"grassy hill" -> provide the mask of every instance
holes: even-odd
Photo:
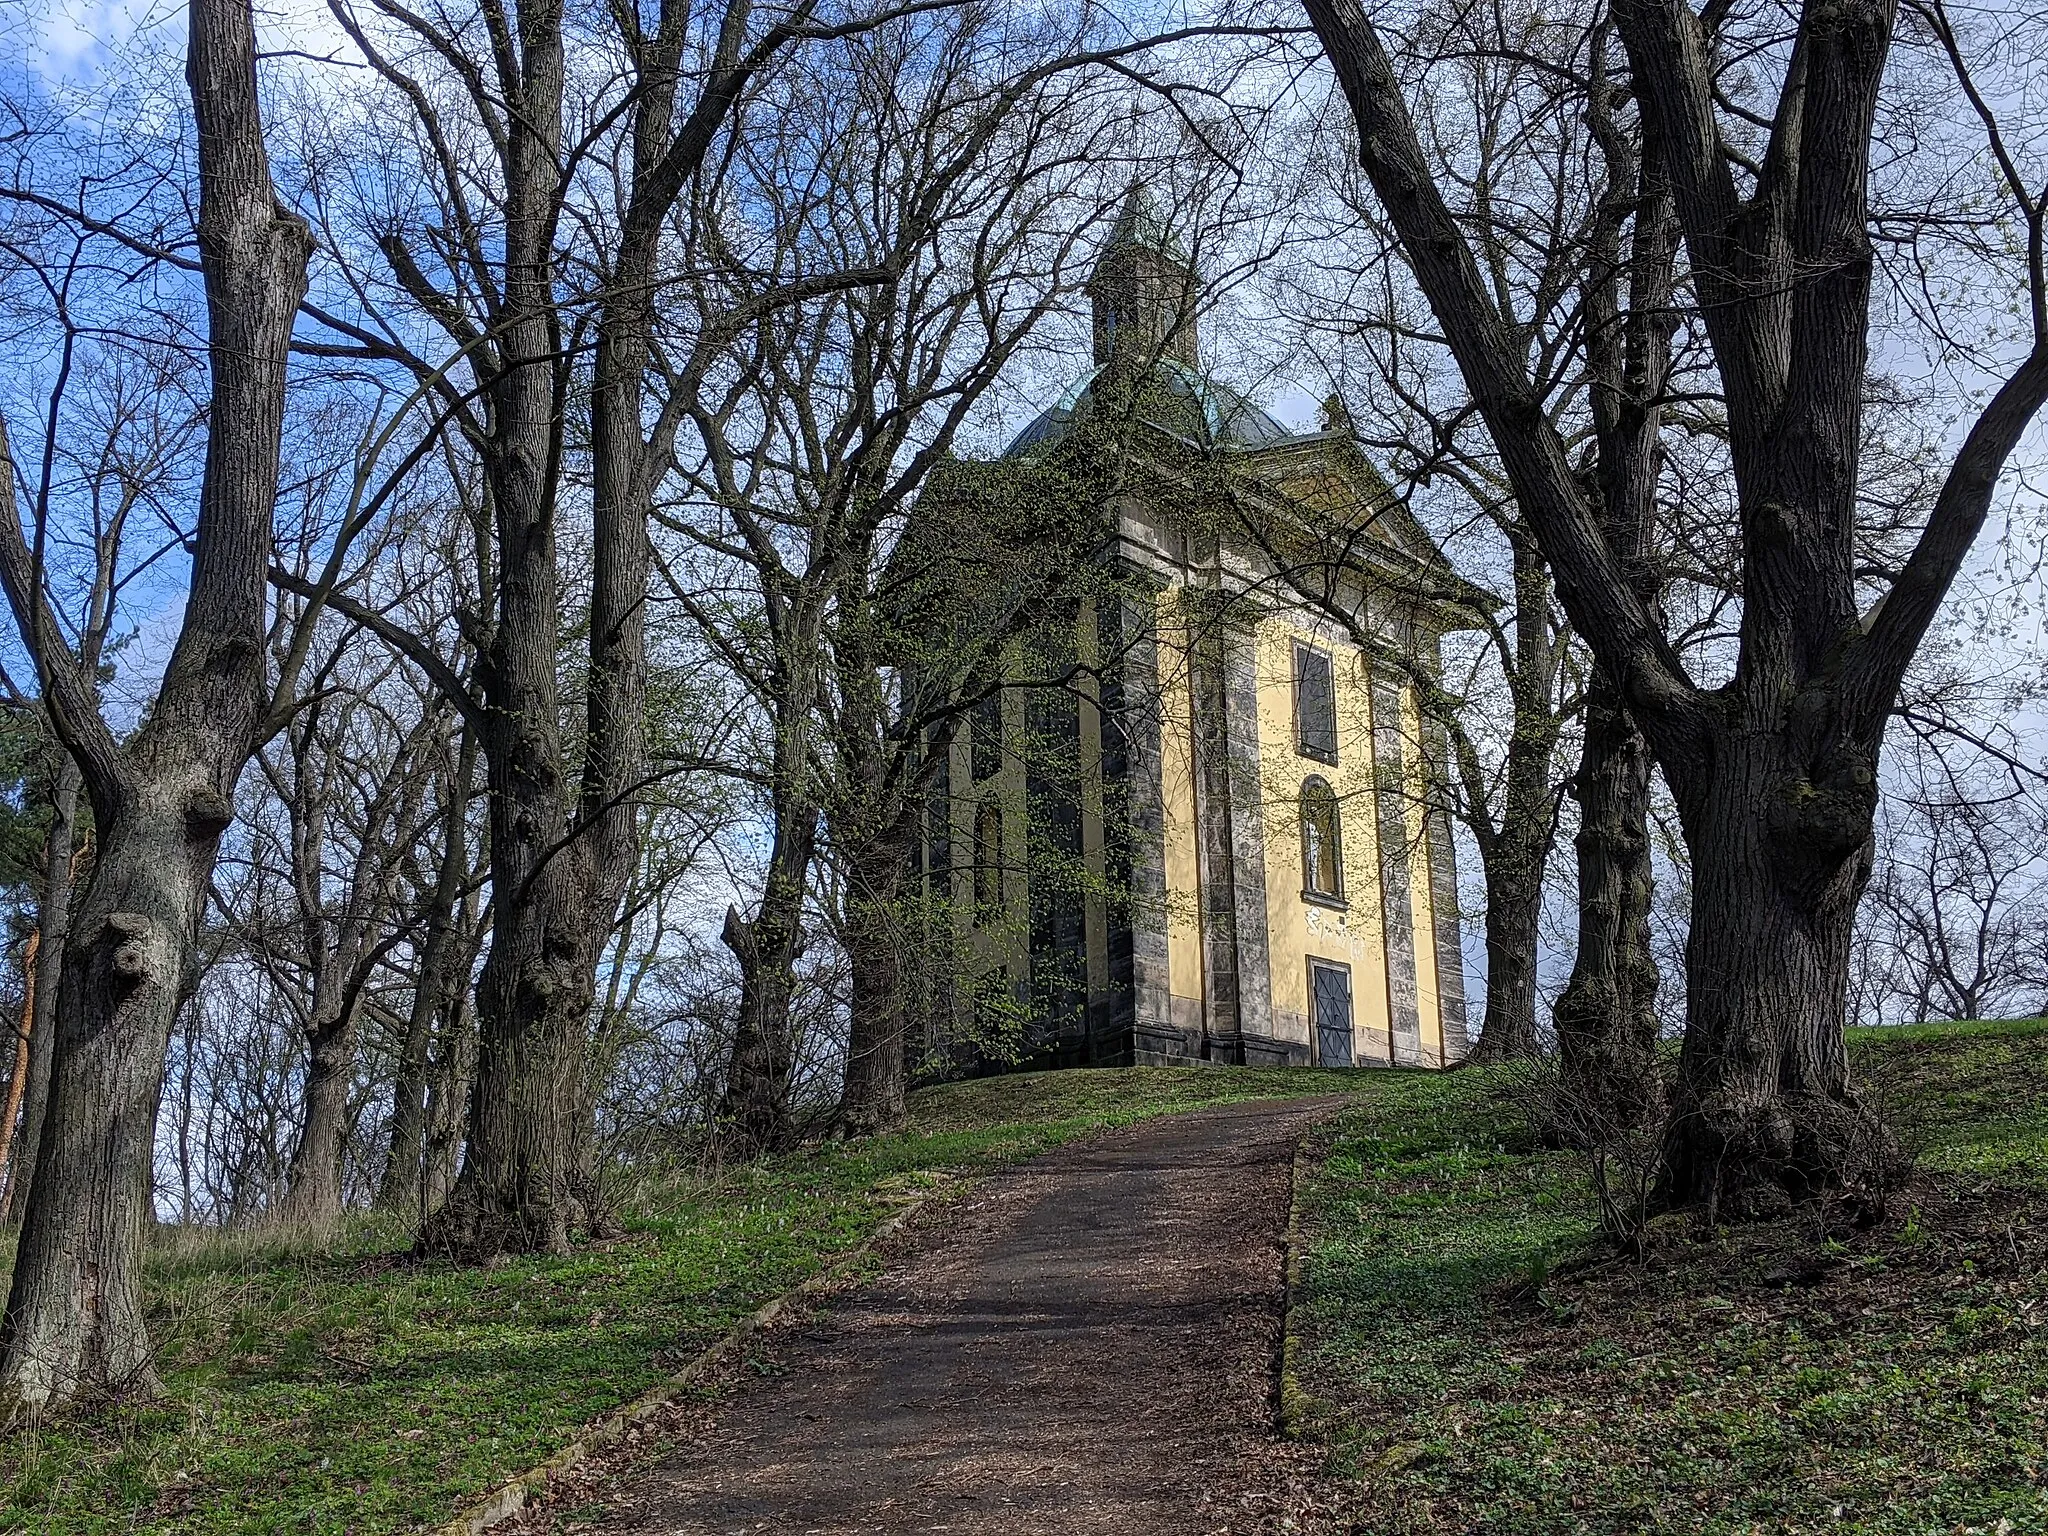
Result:
[[[361,1222],[318,1249],[262,1234],[166,1233],[152,1260],[151,1291],[166,1396],[121,1408],[92,1426],[71,1421],[0,1441],[0,1530],[90,1535],[145,1529],[189,1536],[290,1531],[374,1536],[447,1519],[459,1503],[546,1459],[584,1425],[662,1380],[738,1319],[855,1248],[910,1197],[1110,1125],[1226,1100],[1359,1089],[1369,1081],[1358,1073],[1156,1070],[1032,1073],[916,1093],[908,1132],[865,1142],[827,1145],[769,1163],[658,1181],[637,1195],[626,1238],[561,1258],[472,1271],[404,1261],[409,1234],[392,1223]]]
[[[1303,1192],[1307,1245],[1297,1326],[1307,1429],[1328,1443],[1338,1477],[1312,1530],[1529,1536],[1858,1532],[1904,1535],[2048,1532],[2048,1046],[2048,1022],[1857,1031],[1851,1044],[1860,1078],[1886,1101],[1919,1166],[1885,1222],[1861,1232],[1808,1212],[1781,1224],[1696,1235],[1674,1221],[1655,1229],[1640,1263],[1593,1248],[1595,1205],[1579,1159],[1536,1147],[1511,1075],[1394,1076],[1321,1131],[1322,1168]]]
[[[1082,1071],[993,1079],[919,1093],[907,1133],[728,1170],[654,1180],[637,1195],[627,1237],[562,1258],[471,1272],[404,1261],[405,1231],[364,1222],[317,1251],[259,1234],[165,1233],[150,1280],[167,1396],[0,1443],[0,1532],[396,1533],[446,1518],[461,1501],[544,1459],[587,1423],[666,1376],[733,1321],[852,1250],[907,1199],[1106,1126],[1229,1099],[1343,1090],[1352,1105],[1319,1133],[1302,1197],[1306,1254],[1297,1314],[1306,1429],[1330,1460],[1299,1531],[1530,1536],[1651,1532],[2048,1532],[2048,1023],[1860,1032],[1857,1069],[1890,1103],[1921,1167],[1887,1223],[1864,1233],[1801,1221],[1696,1237],[1668,1225],[1639,1264],[1603,1257],[1583,1168],[1531,1137],[1527,1085],[1514,1072]]]

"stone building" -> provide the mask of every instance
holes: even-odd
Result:
[[[1102,504],[1105,540],[1097,579],[1041,627],[1017,671],[1041,681],[1004,689],[972,713],[939,766],[918,867],[949,932],[950,979],[925,1000],[926,1059],[953,1071],[1050,1064],[1448,1065],[1466,1052],[1467,1028],[1452,836],[1429,791],[1443,741],[1418,712],[1412,679],[1436,675],[1440,639],[1490,599],[1461,582],[1370,465],[1334,404],[1319,431],[1296,434],[1200,369],[1193,264],[1134,192],[1092,276],[1093,364],[1007,448],[1011,461],[1113,449],[1121,462]],[[1335,592],[1350,624],[1301,597]],[[1330,549],[1335,534],[1344,559],[1295,555]]]

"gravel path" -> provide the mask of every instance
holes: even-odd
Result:
[[[1233,1105],[1148,1122],[995,1174],[948,1208],[944,1224],[850,1300],[772,1335],[753,1351],[754,1381],[680,1428],[684,1439],[639,1453],[530,1518],[526,1529],[699,1536],[770,1532],[799,1536],[949,1532],[1012,1536],[1227,1536],[1267,1528],[1269,1474],[1278,1460],[1272,1426],[1291,1159],[1298,1134],[1331,1105],[1320,1100]]]

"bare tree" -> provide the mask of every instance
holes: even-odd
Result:
[[[1475,1060],[1525,1054],[1537,1048],[1538,930],[1562,795],[1576,797],[1580,902],[1578,958],[1554,1019],[1578,1094],[1631,1121],[1654,1112],[1658,1096],[1650,1060],[1656,975],[1646,946],[1650,851],[1644,825],[1650,765],[1640,737],[1596,667],[1589,689],[1558,615],[1549,562],[1469,389],[1371,187],[1337,172],[1328,213],[1311,207],[1280,292],[1333,377],[1350,382],[1360,436],[1389,453],[1406,500],[1433,516],[1476,581],[1497,586],[1507,605],[1501,620],[1475,604],[1474,619],[1491,641],[1475,661],[1497,677],[1499,725],[1492,725],[1479,690],[1417,675],[1418,696],[1450,743],[1456,777],[1435,789],[1469,829],[1486,875],[1487,1011]],[[1672,280],[1673,237],[1633,123],[1615,118],[1606,82],[1612,31],[1597,5],[1559,12],[1514,7],[1403,16],[1399,44],[1416,97],[1415,130],[1440,183],[1453,198],[1491,303],[1527,374],[1531,394],[1629,557],[1646,596],[1659,585],[1649,543],[1659,479],[1659,398],[1671,373],[1670,323],[1656,292]],[[1560,745],[1583,708],[1579,766],[1560,784]],[[1329,593],[1352,552],[1326,534]]]
[[[281,206],[271,181],[259,110],[253,17],[237,0],[193,0],[187,69],[198,141],[200,255],[206,283],[211,390],[206,457],[184,619],[146,722],[123,742],[100,716],[91,679],[62,640],[44,592],[41,530],[29,538],[17,511],[0,518],[0,577],[57,730],[79,765],[100,839],[91,874],[77,901],[65,953],[50,1103],[7,1305],[0,1384],[13,1413],[34,1416],[80,1395],[150,1383],[151,1347],[139,1289],[142,1234],[150,1213],[153,1130],[170,1032],[189,971],[212,862],[231,813],[233,787],[274,709],[266,691],[265,574],[272,537],[289,346],[312,246],[304,222]]]
[[[448,729],[446,706],[433,700],[409,722],[387,718],[383,677],[350,663],[346,632],[310,679],[311,697],[283,733],[284,751],[257,754],[263,780],[283,813],[272,837],[260,819],[255,861],[275,860],[270,882],[288,895],[272,912],[266,903],[237,929],[292,1010],[308,1054],[299,1136],[291,1155],[285,1193],[276,1213],[285,1223],[315,1232],[335,1222],[343,1209],[343,1160],[360,1030],[375,980],[408,925],[400,883],[402,865],[427,828],[427,785]]]
[[[786,1142],[791,1001],[823,819],[845,906],[853,1007],[847,1122],[864,1130],[891,1123],[902,1113],[903,953],[899,892],[913,841],[920,786],[951,727],[944,723],[982,694],[999,668],[1003,639],[1022,622],[1059,555],[1037,568],[1016,560],[961,630],[940,626],[915,641],[935,539],[950,541],[956,577],[994,576],[998,524],[1029,507],[1048,520],[1057,501],[980,510],[985,527],[948,522],[944,469],[976,408],[1080,279],[1082,232],[1125,193],[1090,162],[1113,162],[1128,99],[1120,77],[1101,67],[1158,46],[1161,38],[1095,46],[1102,19],[1090,10],[1021,33],[1014,21],[970,7],[877,30],[788,72],[758,106],[746,155],[717,190],[736,201],[706,205],[692,329],[718,346],[677,374],[691,437],[682,444],[682,471],[697,508],[675,523],[696,556],[673,591],[764,708],[765,813],[770,839],[759,906],[727,914],[725,938],[741,969],[741,999],[723,1118],[743,1146]],[[739,202],[768,209],[775,236],[752,261],[717,260]],[[1046,521],[1036,531],[1049,555],[1070,534]],[[770,310],[763,296],[811,296]],[[1013,521],[1006,530],[1013,551],[1028,531]]]
[[[507,10],[489,0],[482,29],[375,0],[335,12],[410,124],[398,180],[418,192],[403,207],[347,210],[344,184],[320,193],[339,219],[355,220],[334,251],[356,274],[358,318],[328,315],[339,338],[329,351],[406,369],[429,391],[480,459],[491,523],[493,609],[468,616],[479,659],[473,691],[419,638],[369,610],[349,610],[421,666],[462,712],[479,745],[489,797],[494,929],[478,988],[478,1079],[459,1184],[421,1236],[424,1246],[474,1260],[505,1251],[562,1250],[590,1212],[580,1089],[599,959],[635,863],[645,764],[647,522],[682,411],[677,397],[649,389],[672,209],[724,143],[733,110],[789,49],[864,32],[889,10],[821,19],[811,0],[771,12],[734,0],[707,14],[678,0],[660,5],[650,30],[635,11],[592,13],[607,63],[593,75],[574,67],[578,32],[559,3]],[[566,517],[581,507],[572,467],[587,461],[591,572],[580,742],[564,733],[561,646],[573,591],[557,545]],[[386,153],[382,116],[351,130],[363,153]],[[588,439],[568,438],[588,377]],[[424,329],[454,349],[440,362],[425,356]],[[661,357],[689,354],[691,338],[663,335]],[[387,311],[372,290],[397,291],[403,305]],[[375,249],[383,272],[365,269],[362,245]]]
[[[2048,394],[2048,274],[2043,261],[2044,190],[2030,186],[1939,5],[1918,12],[1963,79],[1958,100],[1982,120],[2007,215],[2025,243],[2023,356],[1966,431],[1918,541],[1879,602],[1864,606],[1856,562],[1858,462],[1872,319],[1871,157],[1896,19],[1889,0],[1745,18],[1744,69],[1778,71],[1776,99],[1749,108],[1725,78],[1732,10],[1716,5],[1698,15],[1677,0],[1626,0],[1613,14],[1627,57],[1626,94],[1585,92],[1594,110],[1625,102],[1640,115],[1644,164],[1668,195],[1690,259],[1691,285],[1719,375],[1739,518],[1741,612],[1736,663],[1725,685],[1702,687],[1678,658],[1602,498],[1582,485],[1424,152],[1379,32],[1357,0],[1308,0],[1308,10],[1357,122],[1359,156],[1453,351],[1557,578],[1562,601],[1656,756],[1676,798],[1692,861],[1694,913],[1687,953],[1688,1031],[1664,1147],[1664,1199],[1713,1211],[1768,1210],[1823,1186],[1881,1193],[1885,1139],[1849,1082],[1843,1023],[1853,913],[1868,872],[1880,739],[1904,672],[1983,523],[2003,465]]]
[[[2048,913],[2048,871],[2042,864],[2048,837],[2048,788],[2035,765],[1988,742],[1922,726],[1924,712],[1907,718],[1908,738],[1895,749],[1877,825],[1873,877],[1858,920],[1860,1014],[1869,1023],[1994,1018],[2038,1007],[2048,982],[2041,936]]]

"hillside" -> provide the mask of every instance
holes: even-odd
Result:
[[[1864,1231],[1811,1211],[1783,1224],[1697,1237],[1673,1226],[1652,1227],[1642,1262],[1588,1255],[1596,1211],[1581,1162],[1532,1145],[1524,1097],[1510,1077],[1395,1077],[1318,1132],[1324,1165],[1302,1195],[1308,1244],[1297,1322],[1306,1431],[1329,1444],[1339,1480],[1316,1495],[1315,1530],[1538,1536],[1766,1532],[1999,1533],[2048,1530],[2048,1106],[2048,1024],[2033,1022],[1855,1032],[1856,1070],[1887,1102],[1919,1169],[1884,1221]]]
[[[823,1145],[771,1163],[651,1179],[635,1193],[626,1237],[563,1258],[471,1271],[406,1262],[407,1231],[363,1222],[320,1250],[258,1234],[164,1233],[150,1272],[166,1397],[119,1410],[90,1427],[70,1422],[0,1441],[0,1530],[86,1536],[140,1529],[203,1536],[298,1531],[373,1536],[447,1519],[459,1503],[544,1460],[587,1423],[659,1382],[735,1321],[857,1246],[909,1198],[1114,1124],[1228,1100],[1368,1088],[1363,1073],[1149,1070],[1024,1074],[918,1092],[909,1131],[867,1142]]]
[[[1641,1263],[1604,1252],[1583,1167],[1530,1135],[1530,1084],[1516,1073],[1151,1071],[1026,1074],[920,1092],[907,1133],[716,1172],[646,1178],[624,1238],[563,1259],[468,1271],[407,1262],[402,1229],[358,1223],[322,1252],[264,1236],[165,1232],[151,1265],[167,1397],[121,1410],[90,1431],[68,1422],[0,1443],[0,1531],[400,1532],[443,1520],[463,1500],[542,1460],[588,1422],[660,1380],[733,1321],[853,1249],[902,1203],[1105,1127],[1230,1099],[1345,1091],[1351,1104],[1313,1135],[1300,1202],[1305,1253],[1296,1305],[1297,1530],[1370,1533],[1919,1532],[2047,1530],[2048,1262],[2048,1023],[1892,1030],[1855,1037],[1859,1073],[1887,1098],[1920,1167],[1885,1221],[1865,1231],[1815,1220],[1697,1238],[1668,1225],[1654,1230]]]

